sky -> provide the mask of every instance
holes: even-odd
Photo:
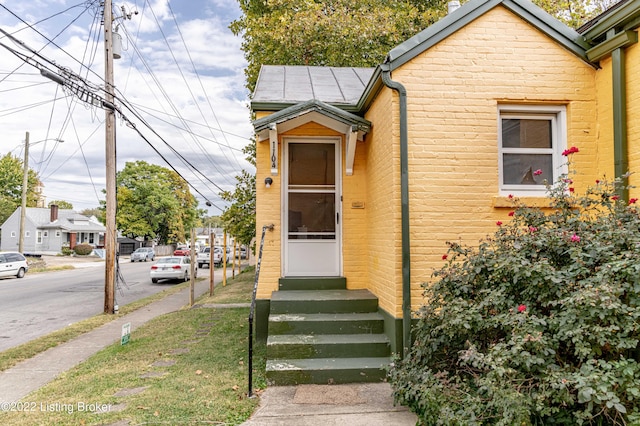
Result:
[[[190,185],[192,193],[209,215],[219,215],[228,204],[219,198],[220,190],[233,190],[240,170],[254,171],[241,151],[250,141],[252,131],[244,73],[246,64],[241,47],[241,38],[233,35],[228,27],[241,13],[236,0],[137,0],[124,2],[113,0],[114,20],[113,27],[122,38],[121,58],[114,61],[114,83],[122,101],[115,101],[127,118],[116,117],[117,171],[122,170],[126,163],[140,160],[177,170]],[[0,28],[20,41],[20,46],[0,32],[0,43],[29,59],[27,63],[0,44],[0,157],[9,153],[23,160],[26,132],[30,132],[29,167],[37,172],[43,184],[46,201],[62,200],[70,202],[77,211],[98,206],[105,197],[105,112],[101,109],[90,105],[39,72],[41,67],[60,73],[59,65],[85,80],[99,96],[104,85],[104,30],[101,25],[102,12],[99,0],[0,0]],[[134,109],[135,114],[124,108],[124,103]],[[143,134],[144,138],[134,131],[133,126]]]

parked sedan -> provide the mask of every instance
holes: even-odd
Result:
[[[149,260],[153,261],[155,258],[155,252],[153,248],[147,247],[142,247],[137,249],[132,253],[130,258],[131,262],[140,261],[145,261]]]
[[[150,275],[152,283],[156,283],[162,279],[173,280],[188,281],[190,277],[191,262],[189,256],[172,256],[170,257],[159,258],[155,264],[151,266]],[[197,268],[195,271],[194,278],[197,277]]]
[[[184,246],[178,246],[174,251],[173,256],[190,256],[190,250],[188,247]]]
[[[9,277],[14,276],[18,278],[22,278],[28,270],[28,266],[26,258],[22,254],[18,252],[2,252],[0,255],[0,277]]]

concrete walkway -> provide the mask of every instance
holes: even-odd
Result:
[[[345,426],[412,426],[417,424],[417,417],[404,407],[394,406],[390,385],[386,383],[365,383],[361,384],[281,386],[269,387],[260,395],[260,405],[258,409],[248,421],[241,426]]]

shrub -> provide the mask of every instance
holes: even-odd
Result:
[[[93,246],[89,244],[79,244],[74,247],[74,252],[78,255],[90,255],[93,250]]]
[[[61,249],[61,254],[64,256],[69,256],[73,254],[75,252],[67,246],[62,246]]]
[[[406,358],[393,362],[388,373],[396,401],[409,406],[425,425],[509,425],[640,424],[640,296],[640,221],[635,198],[627,204],[618,195],[623,182],[597,182],[580,197],[574,196],[571,179],[564,175],[549,191],[552,210],[547,212],[514,204],[511,220],[499,221],[497,232],[474,249],[449,242],[445,266],[434,272],[434,284],[424,286],[427,303],[419,309],[414,343]]]

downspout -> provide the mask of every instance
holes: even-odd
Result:
[[[408,351],[411,346],[411,287],[410,244],[409,201],[408,158],[407,101],[407,93],[405,87],[399,83],[391,80],[391,72],[389,63],[381,64],[382,76],[382,80],[385,85],[398,93],[399,97],[400,127],[400,155],[401,177],[401,228],[402,250],[402,291],[403,331],[403,357],[407,355]]]
[[[624,201],[629,201],[629,193],[627,187],[628,182],[624,176],[628,171],[627,129],[626,102],[626,90],[625,53],[622,48],[617,48],[611,52],[612,57],[613,103],[613,120],[614,154],[614,177],[622,179],[622,184],[624,188],[617,190],[620,196]]]

